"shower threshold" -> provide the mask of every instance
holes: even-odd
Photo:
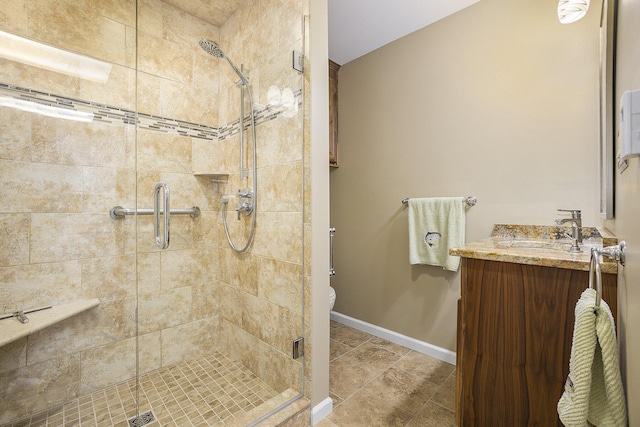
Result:
[[[156,419],[143,425],[150,427],[229,426],[253,414],[264,415],[273,409],[274,403],[290,392],[279,393],[238,362],[218,351],[175,365],[140,375],[139,414],[151,411]],[[3,427],[86,427],[90,426],[111,427],[130,427],[128,420],[138,416],[135,401],[137,382],[134,379],[93,393]]]

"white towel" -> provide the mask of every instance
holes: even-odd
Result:
[[[465,238],[465,221],[464,198],[460,197],[450,197],[446,198],[411,198],[408,202],[409,242],[410,264],[426,264],[440,266],[451,271],[457,271],[460,261],[460,257],[449,255],[449,248],[463,246]]]
[[[566,427],[580,427],[587,426],[587,421],[596,426],[626,427],[626,410],[624,394],[618,362],[617,346],[613,318],[609,307],[605,301],[601,300],[600,308],[595,306],[596,293],[595,289],[585,289],[575,308],[575,321],[570,361],[570,371],[564,390],[557,407],[560,419]]]

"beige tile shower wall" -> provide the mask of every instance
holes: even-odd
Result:
[[[195,353],[209,351],[217,345],[219,277],[218,246],[219,187],[214,181],[193,177],[193,149],[200,141],[143,130],[136,135],[135,127],[95,122],[88,124],[53,119],[0,107],[0,223],[5,237],[0,241],[0,312],[68,302],[80,298],[100,298],[99,306],[0,349],[0,426],[136,375],[136,297],[139,293],[140,371],[145,372],[187,359]],[[220,30],[158,1],[139,1],[140,44],[148,50],[140,53],[138,83],[135,68],[135,1],[55,0],[12,0],[0,13],[0,28],[56,47],[109,62],[113,66],[107,83],[101,84],[1,59],[0,82],[131,110],[145,112],[217,127],[217,60],[204,53],[196,42],[202,37],[216,39]],[[169,182],[172,192],[171,199],[173,208],[201,207],[203,216],[194,220],[185,215],[172,217],[171,249],[161,252],[154,246],[151,217],[139,217],[138,228],[133,217],[113,221],[107,213],[113,205],[135,208],[151,208],[153,184],[159,181]]]
[[[220,238],[221,282],[220,316],[222,329],[221,344],[226,351],[235,356],[278,391],[290,388],[300,390],[303,375],[301,361],[291,359],[292,340],[303,334],[303,132],[302,109],[293,117],[280,116],[257,127],[258,208],[255,238],[249,254],[239,255],[229,249],[223,233]],[[245,3],[221,28],[219,45],[238,67],[242,66],[249,79],[254,100],[259,106],[267,103],[267,91],[272,85],[297,91],[303,88],[303,76],[291,68],[292,49],[302,51],[302,1],[256,0]],[[220,125],[231,123],[239,117],[239,91],[234,82],[239,79],[227,64],[220,63]],[[222,142],[221,148],[231,154],[220,168],[230,171],[229,179],[221,191],[231,194],[250,184],[250,180],[239,180],[236,148],[238,137],[234,136]],[[238,222],[232,211],[228,216],[232,235],[235,242],[242,242],[248,231],[248,218]]]
[[[0,154],[2,193],[0,207],[0,217],[10,237],[0,245],[0,298],[3,302],[1,312],[7,312],[67,302],[81,298],[100,298],[100,306],[36,333],[8,347],[0,347],[0,425],[67,401],[106,384],[125,380],[136,374],[130,362],[112,370],[108,360],[123,359],[135,362],[135,300],[135,242],[133,221],[113,221],[108,214],[110,207],[119,204],[133,206],[135,199],[135,172],[130,158],[134,152],[134,133],[126,127],[99,123],[87,124],[58,121],[24,112],[10,112],[10,116],[24,131],[20,138],[11,137]],[[103,367],[101,372],[95,372],[90,360]],[[16,151],[22,153],[17,160],[13,158]],[[8,134],[2,132],[3,143]],[[98,361],[100,357],[105,357],[104,363]],[[0,114],[6,117],[6,108]]]
[[[218,125],[218,60],[200,49],[198,42],[204,38],[215,40],[219,38],[219,29],[180,10],[159,0],[140,0],[138,4],[139,12],[138,54],[140,111],[195,123],[213,126]]]
[[[106,84],[102,84],[35,67],[0,59],[0,82],[12,84],[55,94],[93,101],[124,108],[131,109],[135,108],[135,0],[112,1],[104,2],[93,0],[12,0],[0,13],[0,30],[26,37],[50,46],[107,62],[113,65]]]
[[[27,0],[28,35],[32,39],[49,44],[74,52],[94,57],[130,68],[135,67],[135,0],[113,1],[79,0]]]
[[[107,214],[109,207],[116,203],[133,203],[135,183],[132,165],[125,153],[133,153],[131,132],[123,127],[100,124],[89,125],[64,122],[20,112],[11,112],[11,118],[25,130],[21,138],[14,138],[2,147],[19,147],[19,152],[28,153],[15,160],[6,151],[2,150],[2,203],[0,211],[11,239],[1,247],[0,288],[3,312],[66,302],[80,298],[101,298],[101,306],[32,335],[8,348],[0,348],[2,423],[65,401],[95,387],[96,376],[81,373],[81,365],[68,361],[79,359],[87,352],[92,351],[107,355],[114,344],[132,338],[135,333],[135,277],[133,252],[135,241],[129,237],[134,230],[128,223],[110,220]],[[30,396],[40,394],[38,398],[26,399],[15,393],[16,386]],[[47,367],[62,367],[64,375],[49,371]],[[110,381],[127,379],[121,375],[108,374]],[[43,383],[42,391],[31,388],[33,382]]]

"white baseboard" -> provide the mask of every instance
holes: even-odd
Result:
[[[387,329],[332,311],[330,317],[332,320],[389,341],[406,347],[416,351],[455,365],[456,361],[456,353],[446,349],[415,339]]]
[[[327,396],[327,398],[311,409],[311,425],[314,426],[332,413],[332,406],[333,402],[331,398]]]

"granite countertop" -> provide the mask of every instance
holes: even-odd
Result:
[[[582,227],[584,244],[582,253],[571,253],[567,251],[571,245],[571,240],[566,237],[565,233],[571,233],[571,226],[547,226],[496,224],[492,233],[492,237],[466,244],[462,247],[449,249],[451,255],[469,258],[533,265],[588,271],[590,261],[591,247],[604,247],[617,244],[617,238],[604,228]],[[601,269],[603,273],[617,273],[617,262],[601,260]]]

